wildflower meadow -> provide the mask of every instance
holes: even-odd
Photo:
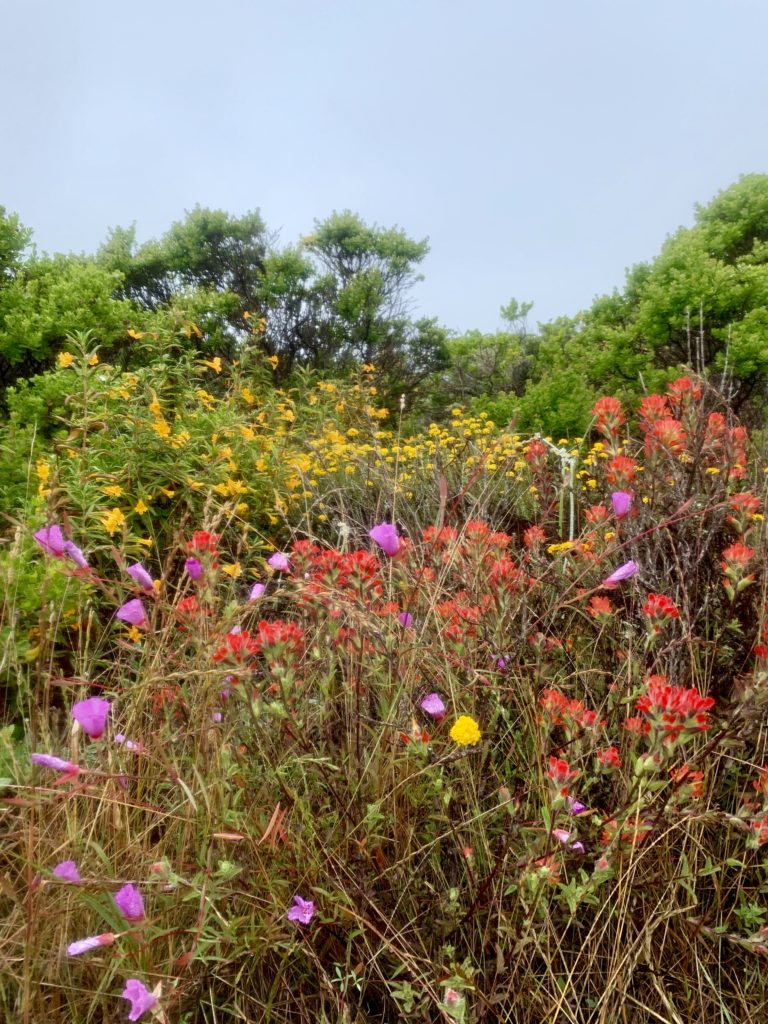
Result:
[[[410,429],[403,409],[377,405],[378,368],[368,363],[343,382],[305,374],[283,391],[272,382],[276,361],[175,360],[126,371],[106,362],[85,335],[60,354],[53,378],[69,394],[60,429],[41,447],[16,426],[30,456],[3,470],[10,507],[1,553],[4,725],[0,738],[0,898],[3,902],[0,1017],[7,1021],[282,1022],[539,1022],[765,1021],[768,942],[768,625],[765,568],[766,471],[760,435],[751,436],[708,380],[690,373],[631,405],[609,395],[596,401],[579,437],[564,439],[518,432],[457,406],[440,422]]]

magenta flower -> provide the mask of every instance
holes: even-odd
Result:
[[[185,570],[192,580],[195,581],[199,580],[203,572],[203,568],[201,562],[195,558],[191,558],[186,560],[184,564]]]
[[[140,743],[134,741],[129,739],[122,733],[118,733],[113,736],[113,741],[115,744],[122,745],[127,751],[137,752],[143,749]]]
[[[310,923],[315,913],[315,906],[313,901],[307,901],[297,894],[293,898],[294,905],[287,911],[287,919],[305,925]]]
[[[266,588],[265,584],[259,583],[258,582],[253,584],[249,594],[249,601],[255,601],[262,597],[265,592]]]
[[[64,542],[64,551],[80,568],[87,569],[90,567],[81,549],[74,544],[70,539]]]
[[[136,979],[127,979],[121,997],[131,1001],[131,1007],[128,1017],[128,1021],[138,1021],[143,1014],[158,1004],[158,997],[148,990],[142,982]]]
[[[638,566],[632,559],[617,569],[608,577],[603,582],[602,586],[611,588],[616,586],[621,582],[630,578],[638,572]]]
[[[54,867],[52,872],[54,876],[60,880],[76,884],[81,882],[81,878],[75,861],[71,860],[67,860],[59,863]]]
[[[289,560],[289,556],[282,552],[276,552],[267,559],[267,564],[274,569],[283,572],[288,572],[290,565]]]
[[[400,539],[397,528],[394,524],[383,522],[373,527],[369,532],[369,536],[388,556],[393,557],[398,553],[400,546]]]
[[[153,579],[141,564],[137,563],[127,567],[126,571],[143,590],[148,594],[155,594],[155,589]]]
[[[507,674],[509,666],[509,659],[503,656],[498,656],[495,662],[495,665],[499,672],[504,675]]]
[[[122,605],[115,613],[115,617],[126,623],[138,627],[147,625],[146,613],[141,599],[135,598]]]
[[[90,937],[71,943],[67,948],[67,953],[71,956],[76,956],[100,947],[112,945],[117,937],[114,933],[104,933],[99,935]]]
[[[401,625],[405,628],[411,628],[413,625],[413,616],[408,612],[401,612],[398,617]]]
[[[145,915],[143,900],[141,894],[137,888],[131,884],[126,884],[112,896],[117,907],[126,920],[138,922],[143,920]]]
[[[63,557],[66,552],[65,543],[61,528],[56,524],[54,524],[40,529],[34,534],[34,538],[46,553],[55,557]]]
[[[573,816],[577,816],[587,811],[586,805],[568,795],[567,800],[569,813]]]
[[[435,718],[438,721],[445,717],[446,709],[445,704],[437,693],[430,693],[424,697],[420,703],[420,707],[428,714]]]
[[[104,733],[111,703],[103,698],[93,697],[75,703],[71,710],[71,714],[85,732],[93,739],[97,739]]]
[[[628,515],[631,509],[633,501],[633,494],[623,491],[617,491],[611,493],[611,498],[614,515],[619,519]]]
[[[567,846],[572,850],[576,852],[584,853],[585,849],[583,845],[580,841],[570,842],[571,838],[571,833],[562,829],[553,829],[553,834],[563,845]]]
[[[77,775],[81,770],[79,766],[73,763],[54,756],[40,753],[31,753],[31,763],[70,775]]]

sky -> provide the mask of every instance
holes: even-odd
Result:
[[[334,210],[352,209],[366,220],[431,242],[413,298],[413,313],[434,317],[454,331],[499,329],[499,309],[512,298],[533,302],[532,323],[575,314],[599,295],[622,286],[626,268],[655,256],[667,235],[693,222],[695,202],[705,204],[744,173],[768,172],[768,4],[763,0],[347,0],[131,0],[0,0],[0,28],[4,41],[0,72],[0,204],[32,229],[39,250],[94,252],[111,227],[135,224],[140,241],[160,235],[197,203],[239,215],[257,208],[284,245],[295,243]]]

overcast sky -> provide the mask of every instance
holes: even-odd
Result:
[[[0,204],[20,215],[42,250],[94,251],[111,226],[136,223],[140,240],[159,235],[197,203],[238,214],[257,208],[286,245],[310,231],[314,220],[346,207],[383,226],[398,225],[415,238],[430,237],[431,247],[415,297],[417,311],[458,329],[499,327],[499,307],[513,297],[534,302],[533,321],[576,312],[623,282],[625,268],[655,255],[666,235],[693,219],[694,202],[706,202],[744,173],[768,171],[768,3],[764,0],[566,0],[206,0],[0,0]]]

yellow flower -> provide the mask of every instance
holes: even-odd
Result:
[[[171,432],[171,428],[165,420],[157,420],[152,425],[152,429],[161,437],[168,437]]]
[[[39,480],[43,483],[47,481],[50,475],[50,467],[43,459],[36,461],[36,472]]]
[[[152,539],[148,538],[138,538],[137,543],[148,549],[152,547],[153,543]]]
[[[475,745],[481,740],[481,732],[477,722],[469,716],[462,715],[455,722],[450,731],[450,737],[458,744],[462,746]]]
[[[139,514],[142,515],[149,510],[149,506],[140,498],[134,507],[134,511]]]
[[[166,497],[170,499],[175,496],[175,491],[170,489],[160,487],[159,491]]]
[[[119,485],[110,485],[102,488],[103,493],[109,496],[118,497],[122,496],[123,492],[123,488]]]
[[[200,365],[207,367],[213,370],[218,374],[220,374],[222,370],[222,365],[220,356],[216,356],[213,360],[201,360]]]
[[[66,368],[73,364],[75,358],[73,354],[69,352],[60,352],[57,357],[58,366],[61,368]]]
[[[111,535],[123,526],[125,522],[125,516],[119,508],[113,508],[104,514],[102,521],[107,532]]]
[[[234,579],[238,578],[242,573],[241,563],[237,562],[230,565],[222,565],[222,571]]]
[[[134,340],[141,340],[146,336],[146,332],[139,332],[133,329],[128,329],[126,333],[131,338]]]
[[[266,361],[270,364],[273,369],[276,369],[279,363],[279,357],[276,355],[272,355],[268,357]]]
[[[241,388],[241,395],[244,400],[248,405],[252,405],[255,401],[255,397],[249,388],[245,386]]]
[[[128,631],[127,635],[130,640],[137,642],[141,640],[142,635],[140,630],[133,624]]]
[[[98,355],[94,352],[89,358],[87,362],[89,366],[94,366],[99,363],[99,359]]]

